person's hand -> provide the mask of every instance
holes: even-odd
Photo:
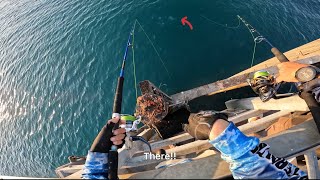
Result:
[[[228,116],[226,114],[222,113],[218,113],[211,111],[201,111],[201,112],[194,114],[194,113],[190,115],[188,119],[189,123],[188,125],[184,125],[183,129],[196,139],[199,140],[204,140],[209,139],[209,135],[211,137],[212,132],[213,128],[219,130],[220,133],[219,127],[221,126],[217,126],[216,127],[215,122],[221,120],[225,122],[227,124],[229,124],[227,120]],[[214,133],[213,136],[215,135]]]
[[[111,123],[116,123],[119,121],[119,117],[117,117],[107,121],[107,123],[101,130],[95,139],[90,149],[90,151],[94,152],[107,153],[110,151],[111,147],[113,144],[118,146],[120,149],[124,143],[125,133],[126,132],[125,128],[121,128],[117,129],[112,132],[112,128]],[[121,127],[121,125],[125,124],[125,121],[124,120],[120,120],[120,124],[119,127]]]
[[[276,81],[277,83],[284,82],[300,82],[295,78],[295,74],[297,70],[303,67],[309,66],[305,64],[303,64],[292,62],[284,62],[277,65],[278,69],[279,67],[279,72],[277,78],[276,76]]]
[[[124,128],[118,128],[120,129],[116,129],[113,133],[114,136],[110,138],[110,139],[114,145],[122,145],[124,143],[124,139],[126,135],[126,129]],[[112,123],[117,123],[119,121],[119,117],[118,117],[108,120],[107,124],[109,125],[112,121]],[[125,120],[120,120],[120,122],[119,127],[123,127],[120,125],[124,125],[126,124]]]

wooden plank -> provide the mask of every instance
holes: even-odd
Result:
[[[306,161],[308,176],[309,179],[318,179],[320,178],[319,174],[319,170],[317,156],[315,152],[316,151],[309,151],[311,152],[307,152],[304,156]]]
[[[176,155],[177,157],[182,156],[196,152],[198,152],[206,150],[212,147],[212,145],[206,140],[198,140],[184,145],[178,146],[177,147],[166,150],[167,155],[168,154],[172,153],[176,153]],[[145,155],[141,155],[141,156],[134,157],[129,159],[128,163],[138,163],[142,162],[146,160]]]
[[[316,125],[313,120],[313,118],[310,118],[305,122],[288,129],[288,130],[263,138],[260,140],[270,145],[270,152],[280,157],[284,157],[288,158],[295,157],[295,155],[299,154],[300,151],[305,151],[307,147],[314,146],[315,146],[320,143],[320,136],[317,129]]]
[[[134,143],[130,144],[133,147],[128,148],[125,146],[129,144],[124,145],[120,150],[118,150],[119,157],[118,160],[118,166],[120,167],[124,165],[127,160],[131,158],[136,152],[140,151],[144,151],[143,144],[144,146],[144,143],[140,141],[135,141]],[[145,129],[144,131],[137,135],[143,137],[147,140],[149,140],[151,137],[153,133],[153,130],[151,129]]]
[[[243,113],[239,114],[228,119],[230,121],[234,123],[235,124],[243,121],[255,116],[259,116],[265,112],[267,111],[259,110],[250,110],[248,111],[247,111]]]
[[[210,179],[224,175],[226,171],[229,171],[228,164],[224,161],[218,156],[212,156],[187,163],[182,164],[170,167],[171,168],[162,168],[154,170],[144,172],[128,174],[120,175],[119,178],[122,179],[128,179],[126,178],[133,179],[176,179],[174,178],[183,179],[190,179],[188,178],[197,179]]]
[[[272,110],[279,110],[300,111],[309,111],[309,109],[307,105],[304,100],[299,97],[298,95],[288,97],[279,99],[270,99],[270,100],[266,102],[262,102],[260,98],[259,97],[255,97],[242,99],[236,99],[230,100],[226,102],[225,103],[228,109],[237,109],[237,108],[241,109]]]
[[[170,152],[174,152],[179,156],[192,153],[195,151],[201,151],[211,147],[212,146],[204,141],[196,141],[191,143],[168,150],[168,154]],[[183,134],[161,141],[151,143],[152,149],[159,149],[169,145],[178,143],[183,141],[192,139],[193,137],[187,133],[183,133]],[[236,115],[228,119],[235,123],[237,123],[247,119],[251,117],[260,115],[267,111],[259,110],[249,110]],[[145,161],[145,160],[144,154],[143,156],[139,156],[132,158],[131,159],[131,160],[127,162],[125,166],[127,167],[134,166],[142,166],[159,163],[165,160],[161,160]],[[149,150],[148,146],[144,144],[144,150],[147,151]],[[259,122],[264,122],[265,120],[260,118]],[[248,134],[254,131],[250,130]],[[283,116],[284,113],[279,114]],[[201,148],[197,147],[199,144]],[[260,126],[263,127],[265,126]]]
[[[176,156],[181,156],[189,154],[196,152],[200,152],[208,149],[212,147],[212,145],[206,140],[198,140],[184,145],[178,146],[174,148],[166,150],[166,151],[169,155],[171,153],[175,153],[178,155]]]
[[[268,116],[262,118],[256,121],[245,124],[241,126],[239,126],[239,129],[245,134],[249,134],[253,133],[258,132],[267,128],[274,123],[277,122],[280,117],[289,115],[291,111],[280,111],[275,113],[274,113]]]
[[[242,74],[237,76],[233,76],[226,79],[217,81],[213,83],[208,84],[195,88],[175,94],[171,96],[174,102],[174,104],[178,104],[180,103],[189,101],[198,97],[206,95],[215,93],[216,92],[224,92],[227,90],[236,89],[241,87],[248,86],[247,79],[253,74],[250,72],[248,73]],[[297,62],[307,64],[312,64],[320,62],[320,56],[316,56],[314,57],[310,57],[305,59],[297,60]],[[278,69],[275,65],[271,67],[263,68],[271,73],[269,74],[278,74]]]
[[[253,133],[260,131],[268,127],[272,124],[278,120],[278,118],[286,115],[290,114],[290,111],[281,111],[279,112],[278,112],[262,118],[257,121],[253,122],[240,126],[239,127],[240,130],[246,134],[250,134]],[[213,146],[207,142],[209,141],[203,140],[198,140],[193,142],[173,148],[166,150],[167,155],[168,154],[172,153],[176,153],[177,157],[197,152],[203,151],[212,147]],[[129,160],[126,165],[130,165],[131,167],[135,162],[137,166],[138,165],[145,165],[149,163],[149,162],[153,164],[154,163],[161,162],[163,161],[153,161],[145,162],[146,160],[145,156],[144,155],[140,156],[134,157]]]
[[[277,59],[275,64],[273,61],[272,63],[268,65],[268,61],[265,61],[261,63],[257,66],[255,66],[239,73],[235,75],[230,77],[231,78],[238,77],[236,76],[246,75],[249,77],[248,75],[252,72],[255,72],[259,70],[263,70],[263,69],[268,71],[272,74],[277,74],[278,70],[273,69],[272,67],[280,63],[279,62]],[[296,59],[294,61],[299,63],[306,64],[311,64],[318,63],[320,58],[320,54],[315,54],[314,56],[305,56],[304,58]],[[239,83],[240,83],[234,86],[231,86],[227,88],[212,92],[208,94],[210,96],[215,94],[232,90],[248,86],[248,83],[246,82]],[[320,51],[318,52],[319,53],[320,53]]]
[[[307,172],[307,168],[305,164],[304,166],[299,166],[299,167],[302,171]],[[318,160],[318,167],[320,167],[320,160]]]
[[[238,110],[230,109],[226,109],[219,112],[228,114],[229,118],[232,117],[236,116],[240,114],[248,111],[249,110],[237,109]]]
[[[119,175],[120,180],[126,178],[132,179],[137,179],[170,178],[178,178],[182,179],[189,178],[217,178],[227,176],[231,174],[228,167],[229,165],[224,161],[217,155],[213,155],[205,158],[194,161],[188,163],[176,165],[169,168],[164,168],[143,172],[129,174]],[[285,157],[289,158],[294,157],[302,151],[305,151],[307,147],[314,145],[320,144],[320,136],[314,122],[312,118],[305,122],[280,133],[261,139],[261,141],[266,143],[270,145],[270,152],[279,157]],[[82,170],[66,178],[70,179],[79,179],[81,176]]]
[[[161,178],[168,179],[181,178],[179,179],[196,178],[194,179],[205,178],[207,179],[212,178],[217,178],[227,176],[231,174],[228,168],[228,164],[224,161],[222,161],[220,157],[216,155],[213,155],[209,157],[183,164],[176,165],[168,168],[164,168],[143,172],[128,174],[120,176],[120,178],[139,179],[146,179],[144,178],[152,179],[159,179]],[[320,144],[320,136],[313,121],[310,120],[298,125],[278,134],[277,136],[275,135],[268,137],[262,139],[262,141],[270,145],[270,152],[279,157],[284,157],[290,155],[298,154],[298,153],[305,148],[315,144]]]
[[[81,178],[83,171],[84,170],[79,170],[81,171],[78,171],[75,173],[71,175],[64,178],[62,179],[81,179]]]
[[[188,133],[184,133],[179,135],[160,141],[154,142],[150,144],[152,149],[152,150],[159,149],[163,148],[169,145],[175,144],[180,142],[192,139],[194,138]],[[145,152],[146,151],[150,149],[149,148],[148,146],[144,144],[144,146],[143,144]]]
[[[297,60],[311,57],[315,56],[320,55],[320,39],[318,39],[313,41],[293,49],[284,53],[284,54],[289,60],[290,61],[297,61]],[[239,73],[234,75],[235,76],[255,71],[276,65],[277,64],[279,64],[279,62],[277,58],[274,57],[267,60]]]

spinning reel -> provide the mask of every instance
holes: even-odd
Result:
[[[267,71],[258,71],[253,74],[253,78],[251,79],[247,79],[247,81],[255,93],[259,95],[260,99],[264,102],[265,102],[274,97],[275,97],[276,93],[280,86],[280,84],[277,84],[274,77]]]

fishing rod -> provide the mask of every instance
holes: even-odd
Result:
[[[129,48],[129,47],[133,47],[134,35],[135,26],[137,21],[136,21],[133,26],[131,31],[130,32],[126,46],[124,55],[121,68],[119,78],[118,76],[117,86],[114,99],[113,108],[112,118],[116,118],[117,117],[126,121],[126,131],[131,131],[136,129],[137,124],[139,124],[140,120],[133,116],[126,114],[121,114],[122,102],[123,91],[124,77],[125,65]],[[108,167],[108,178],[113,180],[118,179],[118,148],[116,145],[112,145],[110,151],[109,150]],[[151,153],[151,147],[149,143],[143,137],[139,136],[131,136],[130,135],[129,140],[134,141],[141,141],[146,144],[148,145],[150,151]],[[120,120],[116,123],[110,123],[109,127],[108,136],[109,137],[113,136],[113,131],[119,128],[119,124]]]
[[[295,77],[299,82],[295,84],[299,91],[299,95],[306,103],[312,115],[317,127],[319,134],[320,132],[320,104],[316,100],[313,94],[312,95],[312,90],[320,85],[320,79],[316,76],[319,76],[320,72],[319,68],[311,66],[306,66],[308,67],[303,67],[299,69],[295,72]],[[248,80],[249,84],[256,93],[259,94],[261,100],[264,102],[274,97],[280,85],[280,82],[277,86],[275,79],[269,72],[261,71],[256,71],[252,80]],[[254,39],[255,43],[259,43],[265,41],[271,47],[271,51],[280,62],[281,63],[285,62],[289,62],[288,58],[268,41],[265,37],[260,34],[253,26],[248,23],[241,17],[238,14],[237,16],[244,24],[248,29]],[[255,32],[256,36],[253,36]]]
[[[113,107],[112,118],[118,117],[120,119],[121,113],[122,103],[123,91],[124,77],[125,65],[129,48],[132,44],[131,43],[131,38],[133,35],[135,26],[135,24],[130,32],[127,42],[123,59],[119,77],[118,76],[117,86],[114,99]],[[114,179],[118,179],[118,148],[116,145],[112,145],[110,152],[109,150],[108,167],[108,178],[114,180]],[[119,124],[120,120],[117,123],[110,123],[111,128],[110,126],[109,137],[113,136],[113,131],[119,128]]]
[[[263,41],[267,43],[271,48],[271,51],[280,62],[285,62],[289,61],[287,57],[272,44],[271,44],[269,40],[262,35],[251,25],[244,20],[241,16],[237,15],[238,19],[240,19],[243,23],[248,29],[252,35],[256,43],[259,43]],[[256,34],[256,36],[253,35]]]
[[[248,84],[249,84],[255,93],[259,95],[260,98],[264,103],[272,98],[276,97],[277,92],[280,87],[281,83],[276,83],[276,80],[274,76],[273,76],[268,72],[260,71],[256,71],[258,72],[255,72],[252,79],[247,79]],[[263,41],[267,43],[270,47],[272,52],[279,61],[280,62],[287,62],[289,61],[287,57],[281,52],[266,38],[250,24],[245,20],[241,16],[237,15],[238,19],[246,26],[252,36],[253,39],[255,43],[260,43]]]

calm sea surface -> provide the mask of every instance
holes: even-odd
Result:
[[[241,15],[280,49],[285,51],[314,40],[320,37],[320,0],[216,0],[101,0],[0,0],[0,175],[47,177],[55,177],[54,168],[66,163],[68,155],[85,155],[97,133],[111,114],[115,86],[127,38],[135,19],[138,19],[157,49],[169,72],[168,74],[141,28],[137,26],[135,33],[135,56],[137,76],[138,81],[148,79],[169,94],[174,93],[225,78],[250,66],[253,44],[252,37],[244,25],[236,29],[229,29],[216,25],[201,17],[203,15],[217,22],[231,26],[239,25],[236,15]],[[126,73],[123,112],[132,114],[135,104],[135,96],[132,66],[132,53],[129,51]],[[260,43],[257,47],[255,64],[271,57],[268,46]],[[182,26],[180,21],[185,15],[195,28],[191,31],[187,26]],[[224,103],[216,101],[217,106]]]

